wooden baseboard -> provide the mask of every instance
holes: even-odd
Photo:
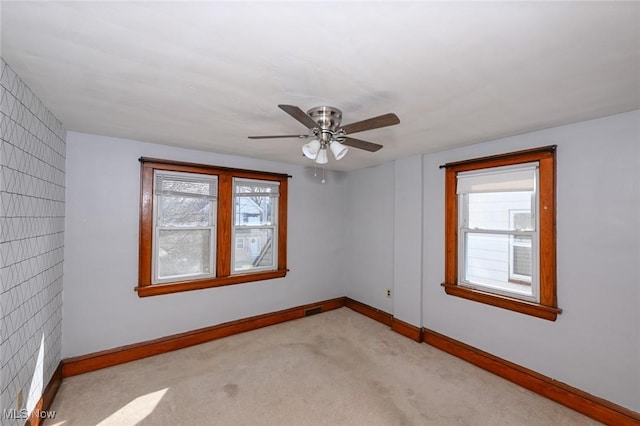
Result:
[[[391,314],[358,301],[346,297],[345,300],[345,306],[357,312],[375,320],[385,325],[389,326],[392,330],[397,332],[402,335],[418,342],[422,342],[422,329],[418,327],[400,320],[396,318]]]
[[[62,370],[63,363],[60,362],[36,405],[30,414],[24,426],[40,426],[44,421],[40,413],[49,411],[55,397],[62,382],[63,377]]]
[[[610,402],[528,369],[436,332],[425,328],[423,332],[423,341],[428,344],[464,360],[474,365],[504,378],[525,388],[601,422],[612,425],[640,425],[640,414]]]
[[[420,343],[423,341],[422,336],[422,328],[418,327],[395,318],[392,318],[391,329],[396,332],[415,341]]]
[[[102,351],[81,356],[64,359],[62,369],[62,377],[68,377],[156,355],[244,332],[304,317],[309,312],[315,313],[319,311],[324,312],[345,306],[345,297],[338,298],[247,318],[161,338]]]
[[[358,301],[346,297],[344,305],[349,308],[359,313],[371,318],[388,326],[391,327],[393,315]]]

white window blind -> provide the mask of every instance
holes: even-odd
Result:
[[[272,181],[234,178],[234,196],[266,196],[277,197],[279,193],[280,182]]]
[[[515,166],[506,166],[483,169],[478,171],[461,172],[457,174],[457,185],[456,194],[507,192],[534,191],[535,187],[536,173],[537,163],[526,163]]]
[[[217,196],[217,177],[208,175],[193,175],[191,176],[157,172],[155,176],[155,194],[161,196],[185,196],[193,198],[203,198],[212,200],[216,200]]]

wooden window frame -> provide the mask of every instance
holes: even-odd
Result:
[[[135,289],[140,297],[187,291],[285,277],[288,271],[287,266],[287,203],[288,175],[284,174],[223,167],[151,158],[141,157],[141,182],[138,285]],[[216,234],[216,277],[181,281],[168,283],[152,284],[152,273],[153,253],[152,249],[154,208],[153,204],[154,170],[216,175],[218,179],[218,189]],[[232,242],[233,210],[234,197],[233,192],[233,177],[274,181],[280,184],[278,202],[277,269],[273,270],[252,272],[232,275],[231,252],[236,242]]]
[[[558,308],[556,285],[556,220],[555,161],[556,145],[444,164],[441,168],[445,168],[445,279],[442,285],[447,294],[533,316],[548,320],[555,321],[562,310]],[[458,197],[456,193],[457,175],[460,172],[510,165],[515,165],[529,162],[538,162],[539,166],[539,239],[540,263],[539,267],[540,293],[540,302],[536,303],[473,288],[458,285]]]

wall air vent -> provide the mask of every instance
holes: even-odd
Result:
[[[304,315],[305,317],[321,313],[323,312],[323,310],[322,306],[319,306],[310,308],[304,310]]]

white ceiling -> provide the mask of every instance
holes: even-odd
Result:
[[[302,139],[248,140],[247,135],[305,134],[306,128],[278,108],[277,104],[294,104],[305,110],[324,104],[342,109],[344,124],[395,111],[402,122],[396,126],[353,134],[357,138],[384,144],[383,150],[371,153],[352,148],[342,161],[329,160],[328,169],[353,170],[420,153],[425,153],[640,108],[640,2],[268,2],[21,2],[1,1],[2,56],[68,130],[126,138],[306,165],[312,164],[301,156]]]

